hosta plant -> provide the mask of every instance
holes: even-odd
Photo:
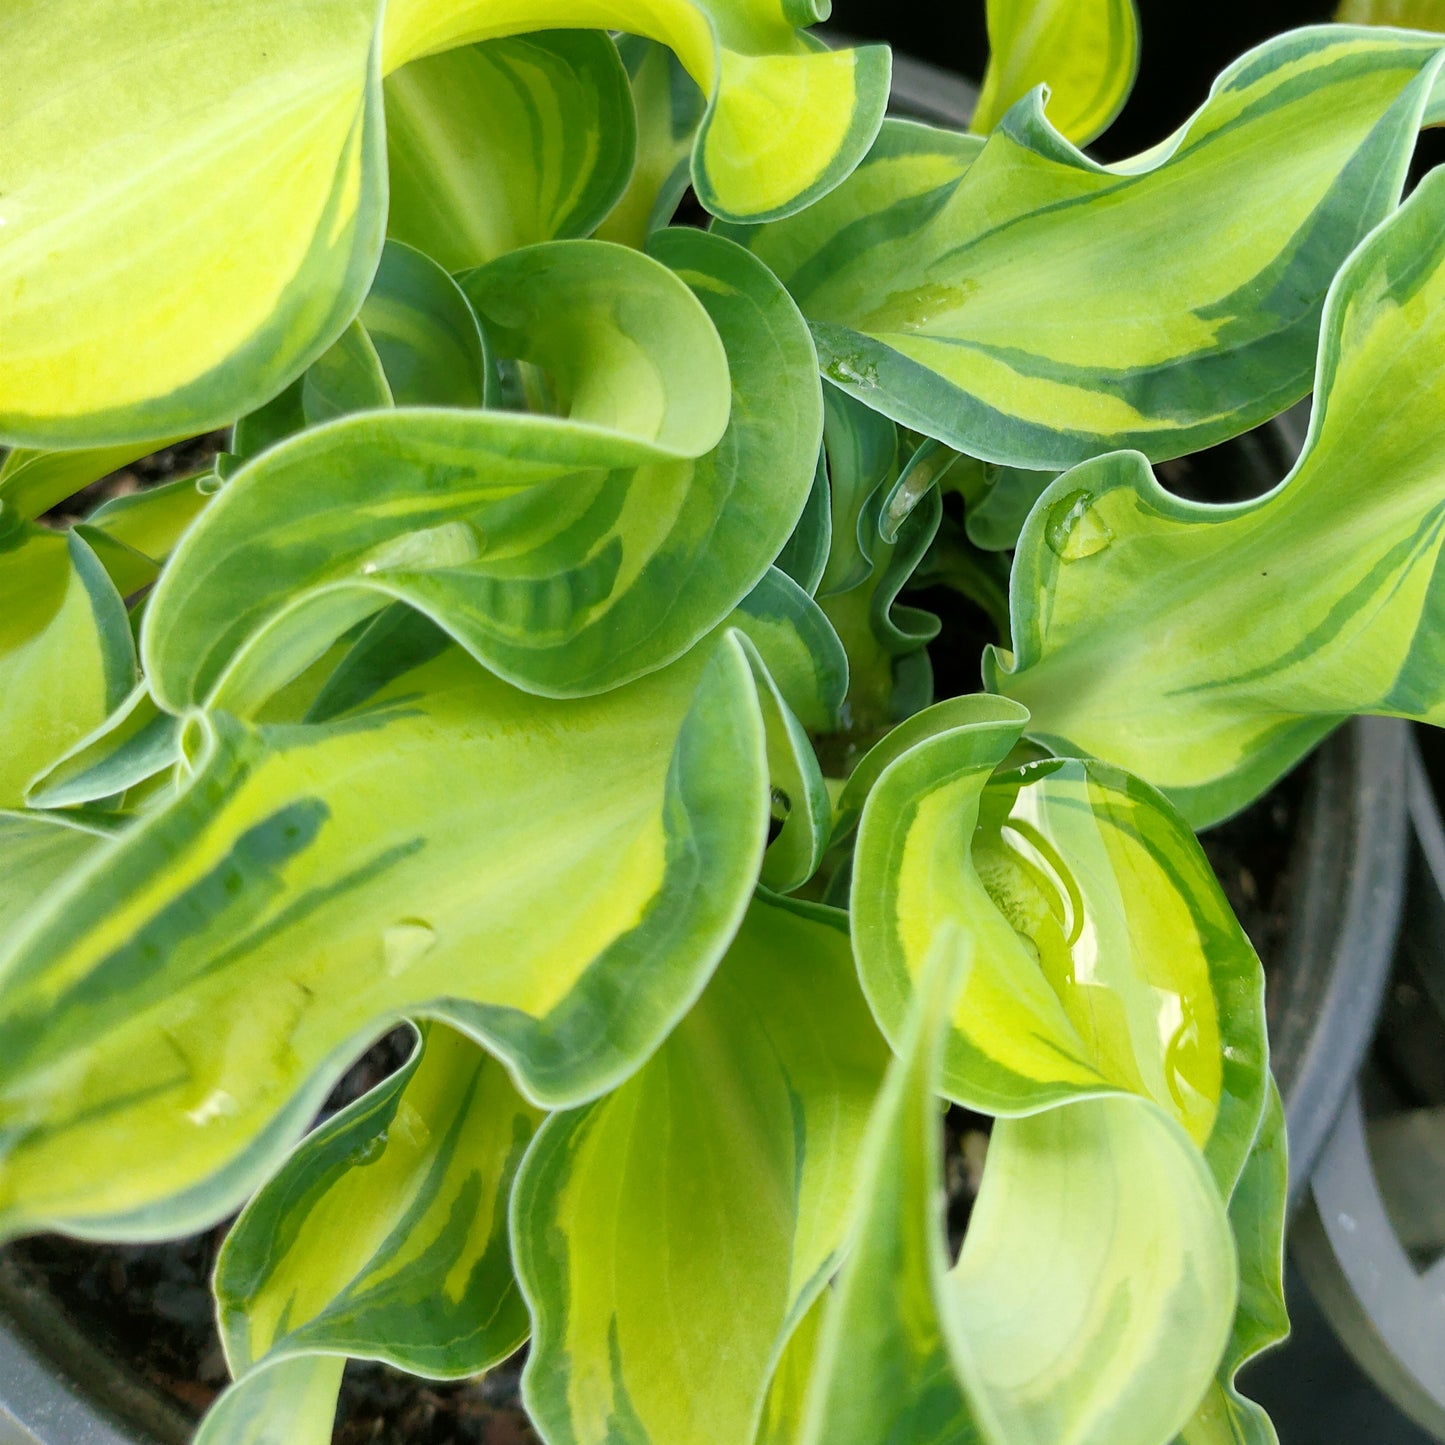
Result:
[[[1431,174],[1401,203],[1417,130],[1445,116],[1440,37],[1336,24],[1284,34],[1237,60],[1180,132],[1115,166],[1087,156],[1131,85],[1139,41],[1130,0],[990,0],[991,61],[973,134],[886,119],[887,52],[825,49],[801,0],[146,3],[13,0],[0,32],[0,564],[0,1234],[157,1241],[235,1218],[214,1274],[218,1322],[234,1380],[200,1426],[205,1445],[327,1440],[348,1356],[439,1379],[479,1374],[530,1342],[522,1393],[539,1437],[556,1445],[1170,1445],[1262,1445],[1274,1431],[1234,1375],[1283,1332],[1284,1125],[1268,1067],[1261,968],[1193,832],[1244,808],[1352,713],[1445,720],[1445,596],[1435,584],[1445,516],[1445,180]],[[1238,436],[1314,391],[1310,433],[1294,470],[1264,497],[1225,505],[1172,496],[1152,466]],[[977,1200],[957,1253],[942,1224],[941,1100],[994,1120]],[[225,448],[205,473],[102,503],[66,500],[141,455],[224,426]],[[357,1057],[398,1026],[414,1040],[406,1066],[339,1113],[322,1106]],[[983,657],[963,655],[963,615],[994,635]]]

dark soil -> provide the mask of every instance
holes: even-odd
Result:
[[[157,485],[206,470],[225,446],[228,433],[223,429],[176,444],[139,460],[98,480],[55,507],[40,520],[58,527],[68,526],[85,517],[105,502]]]

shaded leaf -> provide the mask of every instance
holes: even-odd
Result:
[[[633,166],[635,121],[627,77],[613,42],[603,32],[560,30],[498,39],[424,56],[388,77],[384,87],[390,184],[388,234],[425,252],[454,273],[536,242],[588,235],[626,187]]]

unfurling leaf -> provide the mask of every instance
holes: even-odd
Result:
[[[806,328],[781,288],[752,257],[723,240],[675,229],[653,239],[657,259],[601,242],[557,242],[514,253],[464,278],[498,353],[546,369],[560,390],[563,418],[496,411],[401,410],[342,419],[268,451],[233,479],[182,544],[152,600],[142,641],[156,699],[173,712],[208,699],[247,713],[358,620],[398,598],[426,613],[500,674],[539,694],[569,695],[608,688],[670,661],[719,624],[761,578],[796,522],[813,482],[822,406]]]

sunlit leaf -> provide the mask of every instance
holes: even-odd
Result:
[[[0,293],[7,326],[0,356],[0,440],[24,447],[96,447],[211,429],[253,410],[284,389],[338,338],[355,316],[380,257],[388,186],[384,77],[439,52],[539,29],[576,26],[633,31],[670,46],[710,99],[693,153],[693,180],[701,199],[718,214],[743,219],[786,215],[842,181],[872,143],[887,101],[890,62],[885,47],[832,52],[794,28],[821,16],[813,6],[770,0],[744,7],[724,0],[614,0],[498,10],[489,0],[323,0],[301,7],[279,0],[177,11],[136,0],[101,0],[83,7],[17,0],[3,22],[6,54],[23,57],[0,98]]]
[[[945,1056],[944,1093],[969,1106],[998,1115],[1024,1115],[1076,1098],[1120,1092],[1151,1099],[1203,1152],[1227,1201],[1252,1144],[1264,1106],[1267,1074],[1262,971],[1191,830],[1156,792],[1116,769],[1094,761],[1048,760],[992,776],[1028,721],[1021,708],[1008,717],[1006,700],[978,700],[974,718],[954,703],[951,728],[929,735],[888,762],[867,796],[859,826],[852,911],[861,975],[872,1004],[890,1038],[898,1039],[925,963],[944,929],[954,929],[973,946],[973,964],[956,1004]]]

